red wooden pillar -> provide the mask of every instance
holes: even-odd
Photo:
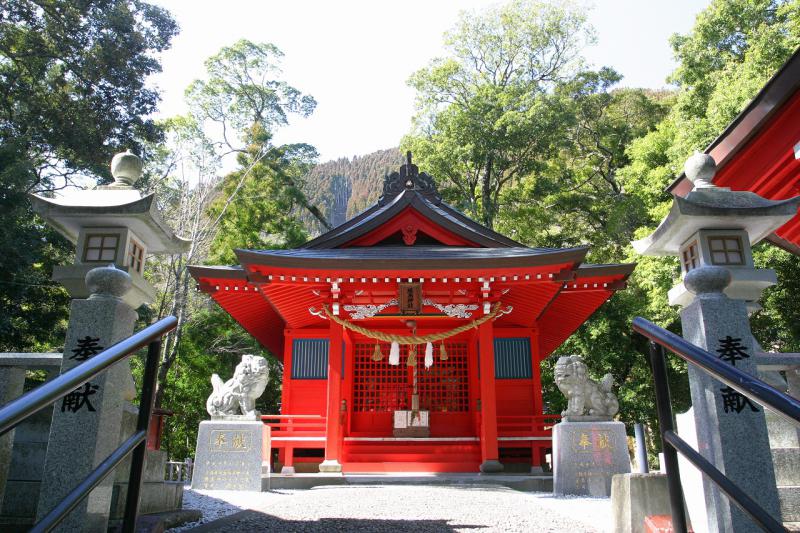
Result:
[[[331,320],[330,324],[327,387],[326,433],[325,458],[319,468],[321,472],[341,472],[341,431],[340,408],[342,396],[342,381],[341,377],[342,361],[343,327]]]
[[[533,392],[534,408],[533,413],[535,416],[544,414],[541,379],[541,366],[538,336],[538,330],[534,330],[531,335],[530,340],[530,344],[533,384],[534,389]],[[544,462],[545,449],[541,446],[540,441],[533,441],[532,452],[531,473],[543,473],[542,465]],[[539,423],[535,423],[532,429],[535,429],[535,433],[539,431],[542,427]]]
[[[479,326],[480,381],[481,401],[481,445],[482,463],[480,467],[481,472],[488,473],[499,472],[503,470],[503,466],[499,461],[499,454],[497,436],[497,420],[496,389],[494,355],[493,322],[490,320]]]

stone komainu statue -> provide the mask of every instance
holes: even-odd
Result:
[[[241,410],[241,414],[249,418],[255,418],[257,414],[255,407],[255,400],[261,396],[266,387],[269,372],[265,358],[253,355],[243,355],[241,361],[236,367],[233,377],[224,384],[222,380],[216,373],[211,376],[213,391],[206,403],[207,412],[212,416],[237,415],[237,410]]]
[[[617,413],[619,407],[617,397],[610,391],[614,382],[612,375],[608,373],[598,383],[589,378],[587,367],[580,355],[559,357],[554,369],[555,383],[568,400],[568,405],[566,410],[562,412],[562,417],[577,419],[584,417],[605,418],[609,419]]]

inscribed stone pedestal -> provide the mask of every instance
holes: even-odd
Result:
[[[130,367],[126,360],[115,365],[55,403],[37,513],[38,521],[118,446],[123,407],[123,397],[128,391],[130,380]],[[72,301],[61,372],[62,374],[107,348],[132,334],[137,314],[131,307],[120,300],[111,297]],[[106,532],[112,493],[113,476],[109,476],[84,499],[59,527],[59,531]]]
[[[200,422],[192,481],[192,489],[216,490],[261,491],[262,453],[262,439],[263,425],[261,421],[245,420],[241,421],[225,420],[213,420]]]
[[[773,516],[780,517],[780,510],[763,408],[689,364],[689,376],[698,451]],[[700,293],[695,300],[681,311],[684,338],[744,372],[756,376],[757,372],[753,341],[745,302],[731,299],[717,291],[717,293]],[[718,490],[704,475],[702,480],[709,531],[742,532],[755,532],[761,530]]]
[[[624,423],[619,422],[562,422],[554,426],[553,435],[553,493],[560,495],[580,495],[598,497],[610,497],[612,477],[616,474],[630,473],[631,469]]]

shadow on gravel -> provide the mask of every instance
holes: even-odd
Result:
[[[443,533],[447,533],[467,529],[482,529],[486,526],[478,525],[450,524],[445,520],[410,520],[330,518],[324,518],[314,521],[287,520],[258,511],[252,510],[246,510],[209,523],[187,530],[192,533],[222,533],[268,531],[277,531],[290,533],[297,532],[329,532],[334,531],[351,532],[355,531],[362,532]]]

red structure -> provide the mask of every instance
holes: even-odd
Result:
[[[712,182],[717,186],[754,192],[770,200],[781,200],[800,195],[800,49],[798,49],[747,106],[709,146],[705,151],[715,159],[718,169]],[[800,256],[800,214],[767,238],[770,242]],[[691,190],[692,184],[682,175],[667,188],[673,195],[684,196]]]
[[[271,445],[285,467],[299,462],[323,463],[321,469],[354,473],[397,471],[468,472],[497,469],[500,462],[528,462],[537,467],[550,444],[550,422],[554,417],[544,412],[539,364],[624,283],[634,265],[582,265],[588,248],[554,249],[528,248],[477,223],[442,201],[431,178],[413,164],[409,162],[387,178],[378,204],[295,250],[236,250],[241,267],[192,267],[199,289],[207,293],[284,364],[281,414],[263,418],[271,430]],[[446,336],[427,345],[426,336]],[[398,341],[394,355],[391,340]]]

